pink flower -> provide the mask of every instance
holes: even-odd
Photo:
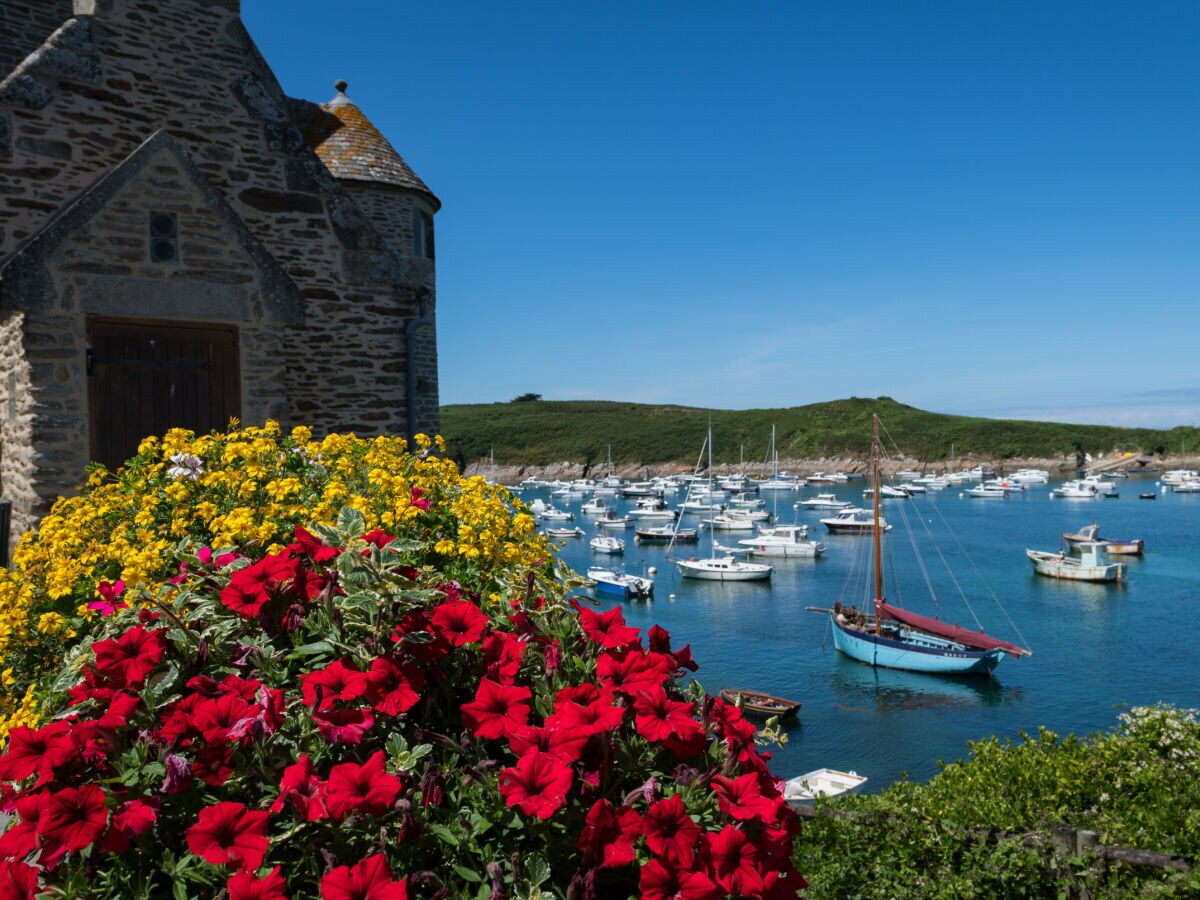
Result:
[[[101,615],[106,617],[111,615],[119,609],[128,608],[128,604],[123,601],[117,599],[123,592],[125,588],[125,582],[119,579],[116,583],[111,583],[103,581],[98,584],[97,589],[101,599],[88,602],[87,609],[94,611],[98,611]]]

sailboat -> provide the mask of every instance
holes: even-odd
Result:
[[[836,602],[832,609],[809,607],[809,611],[822,612],[830,617],[835,648],[851,658],[872,666],[942,674],[990,674],[1006,654],[1015,658],[1032,655],[1030,650],[990,636],[983,632],[960,627],[889,604],[885,598],[882,556],[882,529],[873,528],[874,610],[872,614]],[[874,483],[879,484],[879,425],[877,417],[873,417],[872,471]],[[880,499],[876,494],[873,505],[874,520],[879,521]]]
[[[710,527],[710,539],[712,555],[708,558],[676,559],[675,563],[681,577],[706,580],[733,581],[769,580],[775,568],[771,565],[744,561],[729,553],[722,556],[716,556],[716,540]],[[710,424],[706,443],[708,454],[708,469],[711,480],[712,466],[712,433]]]

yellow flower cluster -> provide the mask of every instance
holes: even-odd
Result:
[[[291,543],[296,525],[335,524],[343,507],[361,511],[368,526],[420,543],[412,562],[445,579],[456,579],[487,596],[505,597],[523,588],[526,573],[549,559],[549,548],[526,513],[513,513],[507,492],[478,478],[462,479],[453,463],[437,455],[445,449],[441,439],[417,434],[412,451],[402,438],[332,434],[316,441],[309,427],[297,427],[285,435],[276,422],[201,436],[179,429],[142,441],[137,455],[115,474],[96,466],[77,496],[60,499],[34,532],[26,535],[16,549],[12,570],[0,570],[0,671],[8,670],[0,685],[0,738],[19,717],[29,718],[30,691],[49,660],[58,659],[87,619],[86,603],[96,598],[99,583],[124,581],[131,595],[140,585],[152,593],[179,571],[181,549],[258,547],[264,551]]]

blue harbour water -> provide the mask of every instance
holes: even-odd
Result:
[[[781,522],[808,522],[810,537],[827,545],[821,559],[766,559],[776,566],[771,582],[716,583],[680,578],[669,557],[709,555],[709,536],[702,530],[699,544],[672,548],[637,545],[633,531],[603,530],[626,540],[625,557],[596,555],[587,544],[598,528],[578,510],[582,501],[553,500],[556,507],[573,511],[586,536],[561,542],[561,559],[581,574],[591,565],[617,565],[636,575],[654,568],[655,596],[652,601],[625,601],[597,594],[601,609],[622,605],[627,623],[646,629],[656,623],[669,630],[675,647],[690,643],[700,668],[695,676],[711,694],[723,687],[751,688],[802,702],[800,718],[786,728],[787,743],[773,750],[772,770],[785,777],[825,766],[867,774],[869,790],[880,790],[903,776],[922,781],[936,773],[939,764],[968,756],[968,741],[990,736],[1016,739],[1043,726],[1061,735],[1112,730],[1123,708],[1160,702],[1200,708],[1200,494],[1165,493],[1150,474],[1117,481],[1119,498],[1076,500],[1050,498],[1051,485],[1031,485],[1027,493],[1002,499],[970,498],[957,486],[903,500],[883,500],[883,513],[895,527],[886,541],[885,566],[902,587],[888,586],[889,602],[977,628],[952,581],[957,581],[986,632],[1033,649],[1032,658],[1005,658],[991,677],[939,677],[873,668],[851,661],[834,650],[827,616],[805,611],[805,607],[855,602],[862,609],[868,578],[855,573],[870,552],[870,537],[829,535],[817,521],[830,513],[793,508],[794,501],[825,491],[863,506],[862,481],[762,494]],[[1128,578],[1121,584],[1074,583],[1035,575],[1024,549],[1059,550],[1061,532],[1075,532],[1094,519],[1104,537],[1145,539],[1144,557],[1113,557],[1128,563]],[[730,546],[750,532],[717,532],[717,542]],[[908,535],[916,534],[926,572],[922,572]],[[525,503],[549,493],[541,488],[521,495]],[[940,610],[930,599],[926,575],[938,594]],[[623,511],[633,502],[607,497]],[[702,517],[687,515],[683,526],[693,527]],[[1154,501],[1138,498],[1143,491],[1157,494]]]

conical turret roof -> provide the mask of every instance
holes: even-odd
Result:
[[[408,165],[391,144],[346,95],[346,82],[340,81],[335,84],[337,94],[330,102],[318,106],[323,114],[313,116],[307,124],[305,136],[309,144],[336,178],[384,184],[425,193],[438,208],[441,202]]]

